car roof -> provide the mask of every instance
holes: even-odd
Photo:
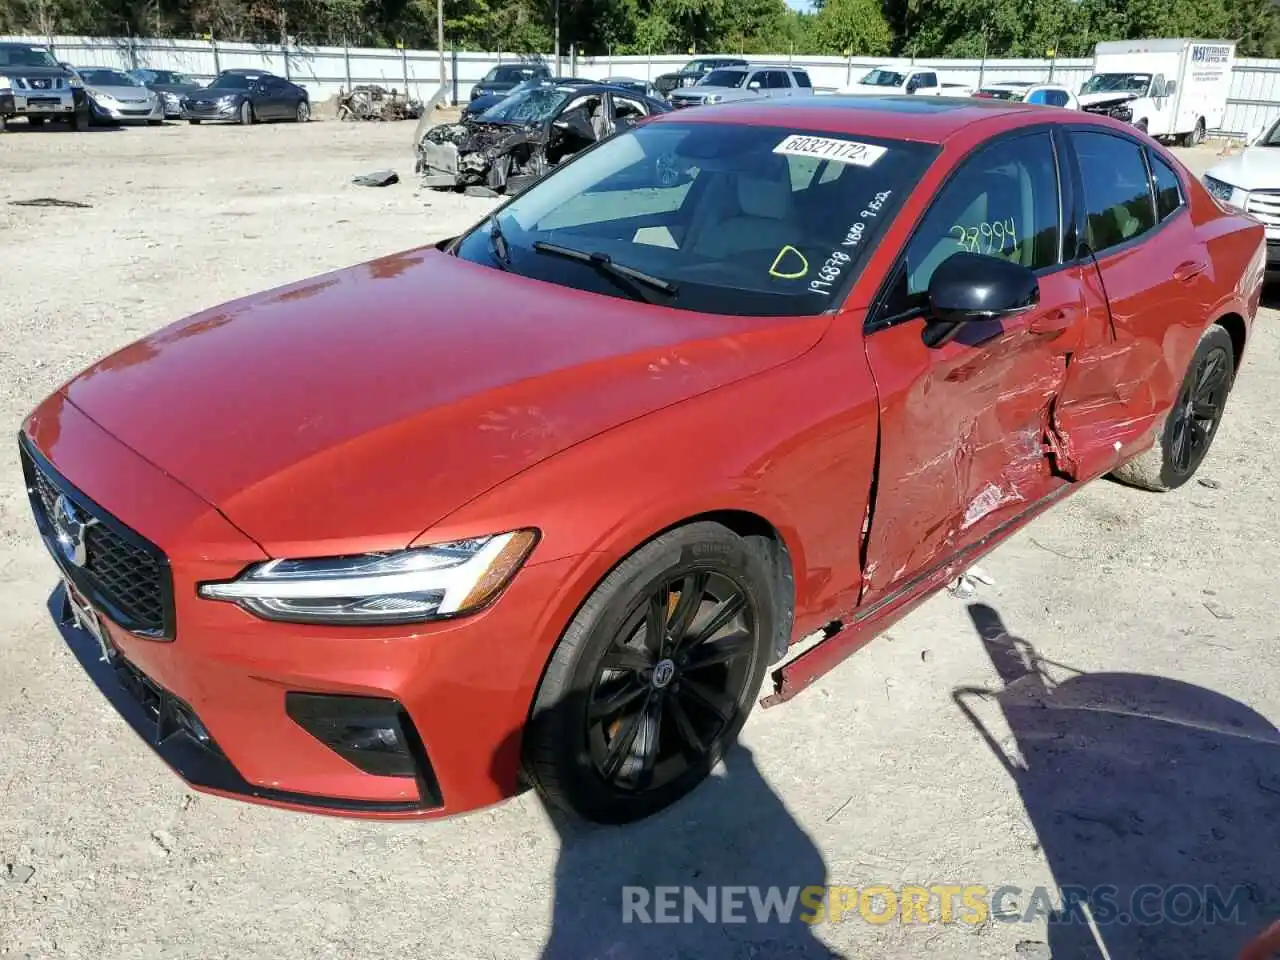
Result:
[[[977,122],[1023,114],[1039,122],[1047,122],[1048,116],[1060,121],[1054,112],[1023,103],[965,97],[912,97],[900,95],[864,96],[823,95],[812,97],[731,101],[708,110],[677,111],[658,118],[656,122],[731,122],[744,125],[769,126],[837,134],[875,136],[939,144]],[[1094,115],[1072,115],[1071,121],[1108,125]]]

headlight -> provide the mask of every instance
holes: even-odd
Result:
[[[717,94],[709,94],[704,99],[704,103],[709,104],[713,104],[721,102],[723,99],[723,95]]]
[[[1234,191],[1234,187],[1227,183],[1205,174],[1202,179],[1203,184],[1210,194],[1223,202],[1230,202]]]
[[[10,90],[12,87],[12,80],[6,76],[0,75],[0,90]]]
[[[106,102],[114,102],[115,98],[102,92],[91,89],[87,91],[90,96],[96,100]]]
[[[67,79],[68,86],[74,89],[79,89],[83,87],[83,82],[77,75],[70,75]]]
[[[518,531],[394,552],[299,560],[274,560],[251,567],[233,581],[200,584],[198,594],[207,599],[230,601],[265,619],[297,623],[349,625],[403,624],[458,616],[477,611],[497,596],[523,563],[538,539],[534,530]]]

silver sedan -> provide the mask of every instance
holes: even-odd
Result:
[[[161,125],[165,118],[165,108],[161,99],[132,76],[118,69],[101,67],[76,67],[75,71],[84,84],[90,110],[91,123],[116,123],[128,121],[143,121],[152,125]]]

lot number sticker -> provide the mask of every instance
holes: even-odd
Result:
[[[845,140],[803,135],[790,135],[774,148],[773,153],[778,154],[825,159],[865,167],[870,167],[887,152],[887,147]]]

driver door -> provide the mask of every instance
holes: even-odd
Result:
[[[862,603],[874,602],[928,574],[1063,486],[1051,463],[1051,412],[1065,379],[1068,358],[1087,323],[1079,266],[1062,262],[1063,206],[1053,136],[1043,130],[1000,139],[967,158],[941,189],[913,233],[894,271],[889,294],[868,317],[865,350],[877,384],[881,419],[878,487],[867,535]],[[1008,319],[968,323],[954,340],[932,348],[923,343],[929,281],[940,263],[960,250],[1013,260],[1037,272],[1041,299],[1037,308]]]

